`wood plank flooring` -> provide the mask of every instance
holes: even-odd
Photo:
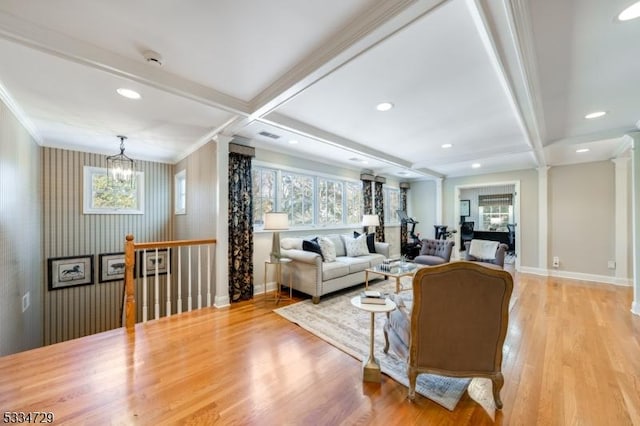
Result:
[[[505,383],[502,393],[504,409],[495,413],[495,418],[465,393],[453,413],[418,395],[415,404],[406,400],[406,388],[384,375],[381,385],[362,383],[360,362],[272,312],[274,302],[265,302],[261,297],[223,309],[206,309],[137,326],[134,334],[120,329],[0,358],[0,410],[4,411],[53,411],[56,424],[155,424],[314,425],[483,425],[487,424],[540,425],[640,425],[640,317],[630,314],[632,288],[516,274],[514,294],[518,299],[511,314],[503,364]]]

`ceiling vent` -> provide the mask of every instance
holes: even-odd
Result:
[[[162,56],[158,53],[154,51],[150,50],[148,50],[142,53],[144,57],[147,62],[158,66],[162,66],[163,62]]]
[[[271,133],[266,131],[263,131],[259,132],[259,135],[270,138],[275,140],[280,138],[280,136],[276,134]]]

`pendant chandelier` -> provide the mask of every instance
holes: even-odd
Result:
[[[124,146],[124,142],[127,137],[125,136],[117,136],[120,140],[120,154],[109,156],[107,158],[107,175],[109,180],[116,181],[122,183],[128,184],[132,186],[135,178],[134,161],[124,154],[125,149]]]

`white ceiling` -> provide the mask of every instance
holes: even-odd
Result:
[[[190,1],[3,0],[0,5],[0,97],[12,108],[41,145],[112,154],[120,144],[117,135],[127,135],[126,152],[134,158],[170,162],[181,159],[218,134],[240,136],[254,146],[405,179],[460,176],[609,159],[622,154],[628,146],[624,134],[636,130],[640,119],[640,61],[636,44],[640,37],[640,21],[617,22],[615,17],[631,0],[389,0],[257,1],[247,0]],[[137,90],[143,98],[129,101],[115,93],[120,86]],[[162,54],[162,67],[146,62],[142,54],[149,49]],[[387,112],[375,111],[376,103],[390,100],[396,107]],[[598,120],[584,120],[584,115],[599,109],[609,113]],[[264,131],[281,136],[276,140],[258,134]],[[588,153],[576,154],[576,148],[591,148]]]

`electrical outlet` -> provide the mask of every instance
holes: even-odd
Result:
[[[553,259],[553,264],[552,262],[553,267],[559,267],[560,261],[559,262],[559,258],[558,256],[554,256]]]
[[[30,292],[28,292],[24,294],[22,298],[22,311],[23,313],[29,308],[30,304]]]
[[[609,260],[608,263],[608,268],[611,269],[616,269],[616,262],[613,260]]]

